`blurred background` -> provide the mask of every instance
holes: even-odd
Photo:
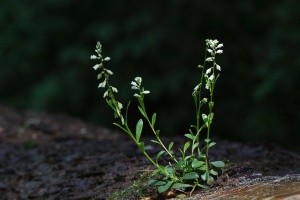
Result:
[[[273,1],[263,0],[218,1],[192,0],[139,1],[95,0],[45,0],[41,1],[29,0],[0,1],[0,104],[26,110],[44,111],[51,113],[66,113],[106,127],[113,128],[113,114],[102,97],[105,91],[97,88],[99,82],[96,78],[97,74],[92,67],[96,64],[95,60],[90,60],[98,40],[103,44],[103,56],[108,56],[113,59],[105,65],[115,73],[110,80],[119,90],[118,98],[125,103],[132,98],[133,93],[130,89],[130,82],[137,76],[143,76],[143,85],[152,93],[145,98],[149,113],[158,112],[158,126],[166,135],[183,134],[187,132],[190,124],[195,124],[194,104],[191,94],[200,77],[200,71],[196,66],[203,63],[205,44],[205,39],[217,39],[224,44],[224,53],[217,59],[223,69],[215,90],[215,117],[212,131],[212,135],[222,139],[245,141],[264,141],[275,142],[289,149],[300,152],[300,91],[300,23],[300,1],[292,0]],[[131,115],[136,116],[133,105]]]

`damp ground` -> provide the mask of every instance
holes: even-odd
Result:
[[[127,191],[133,184],[138,182],[143,174],[152,168],[148,161],[144,159],[133,142],[124,133],[113,131],[85,122],[78,118],[74,118],[63,114],[54,114],[20,111],[0,105],[0,200],[29,199],[72,199],[77,200],[100,199],[107,199],[118,191]],[[224,173],[210,190],[197,190],[191,197],[186,196],[185,200],[204,199],[213,199],[217,200],[232,199],[300,199],[300,155],[286,150],[275,144],[258,142],[244,143],[220,140],[211,151],[211,158],[217,160],[226,158],[235,164]],[[153,188],[148,191],[144,191],[143,199],[177,199],[174,194],[161,196]],[[179,136],[162,139],[167,142],[174,141],[176,146],[181,147],[185,139]],[[160,149],[152,145],[147,147],[150,155],[155,156]],[[142,199],[132,190],[129,196],[124,197],[124,199]],[[151,138],[147,137],[142,139],[148,142]]]

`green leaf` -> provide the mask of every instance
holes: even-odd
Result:
[[[192,168],[198,168],[204,164],[206,163],[203,161],[199,161],[195,159],[192,163]]]
[[[147,116],[145,112],[142,108],[143,107],[138,106],[138,108],[141,114],[146,118],[147,118]]]
[[[165,192],[167,190],[172,186],[173,182],[169,181],[168,180],[166,184],[159,187],[158,188],[158,192],[161,193]]]
[[[207,172],[205,172],[205,173],[201,175],[201,179],[204,181],[206,181],[208,177],[209,176]]]
[[[216,167],[220,167],[218,168],[225,167],[225,163],[222,161],[213,161],[215,162],[211,162],[209,163],[215,166]]]
[[[151,142],[155,143],[160,144],[159,142],[155,140],[151,140]]]
[[[191,173],[187,173],[181,178],[184,180],[198,179],[199,178],[199,174],[195,172],[189,172]]]
[[[186,151],[189,147],[191,143],[189,142],[191,141],[189,141],[185,143],[184,148],[184,152],[186,152]]]
[[[137,122],[136,129],[136,139],[138,143],[139,141],[141,136],[143,125],[143,120],[141,119]]]
[[[182,170],[184,162],[184,160],[179,160],[175,165],[175,167],[174,165],[175,170]]]
[[[119,124],[117,123],[113,123],[113,124],[121,129],[125,132],[128,133],[128,131],[123,127]]]
[[[173,146],[174,142],[171,142],[168,147],[168,151],[172,151],[171,150]]]
[[[210,148],[216,144],[215,142],[211,142],[210,144],[209,142],[208,148]]]
[[[207,185],[198,184],[198,186],[204,189],[209,189],[211,187],[205,186]]]
[[[166,172],[170,175],[174,175],[175,174],[175,170],[172,168],[174,167],[168,166],[164,168]]]
[[[214,175],[218,175],[218,172],[217,172],[212,169],[211,171],[210,169],[210,174]]]
[[[156,137],[159,137],[160,131],[161,130],[157,130],[155,133]]]
[[[205,139],[204,141],[207,143],[211,142],[210,141],[210,139]]]
[[[154,127],[156,120],[156,114],[155,112],[152,116],[151,124],[153,128]]]
[[[140,142],[138,145],[139,149],[143,152],[145,151],[144,146],[144,142]]]
[[[194,138],[195,137],[191,134],[185,134],[184,136],[188,138],[193,140]]]
[[[161,155],[165,153],[165,151],[163,150],[159,152],[156,156],[156,163],[158,163],[158,160]]]
[[[161,180],[151,179],[150,181],[149,179],[148,185],[153,186],[159,186],[164,185],[168,182],[167,181]]]
[[[194,149],[198,147],[199,145],[198,141],[197,143],[193,144],[192,149],[194,152]]]
[[[176,183],[171,187],[175,189],[182,188],[193,187],[193,186],[189,184],[180,183]]]

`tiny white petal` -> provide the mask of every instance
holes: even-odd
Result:
[[[104,61],[108,61],[112,59],[110,57],[106,57],[105,59],[104,57]]]
[[[91,55],[90,59],[97,59],[98,57],[94,55]]]
[[[212,54],[213,52],[213,50],[211,49],[207,49],[208,52]]]
[[[203,98],[203,102],[207,103],[206,102],[208,101],[207,98]]]
[[[205,61],[209,62],[213,61],[213,57],[208,57]]]
[[[99,64],[97,64],[93,66],[94,70],[97,70],[99,68]]]
[[[134,84],[131,88],[131,89],[136,90],[140,89],[139,88],[138,86],[134,86]]]
[[[205,88],[208,89],[209,89],[209,84],[206,84]]]
[[[211,82],[214,78],[214,74],[213,74],[208,78]]]
[[[221,71],[221,67],[217,64],[216,65],[216,69],[219,71]]]
[[[119,101],[118,103],[118,107],[120,110],[124,107],[123,106]]]
[[[218,50],[215,52],[219,54],[223,53],[223,50]]]
[[[103,98],[106,98],[108,95],[108,90],[104,93]]]
[[[221,44],[220,44],[215,48],[220,48],[224,46],[222,42]]]
[[[99,84],[98,88],[104,87],[102,88],[104,88],[106,84],[106,81],[103,81],[103,82]]]
[[[113,75],[113,72],[110,70],[106,70],[106,71],[109,75]]]
[[[134,94],[134,98],[135,97],[139,98],[141,96],[138,94]]]
[[[194,89],[194,91],[197,91],[199,89],[199,85],[197,85]]]
[[[112,91],[116,93],[118,92],[117,88],[111,86]]]
[[[149,94],[151,92],[147,90],[146,90],[141,93],[145,94]]]
[[[210,68],[206,70],[206,74],[207,74],[211,73],[211,68]]]
[[[131,84],[131,85],[136,86],[138,86],[136,82],[132,81]]]

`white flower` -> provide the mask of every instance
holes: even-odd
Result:
[[[219,54],[223,53],[223,50],[217,50],[216,53]]]
[[[205,86],[206,89],[209,89],[210,87],[211,86],[207,83]]]
[[[208,57],[205,61],[209,62],[213,61],[213,57]]]
[[[194,91],[197,91],[199,89],[199,85],[197,85],[194,89]]]
[[[120,111],[123,107],[123,105],[119,102],[117,102],[119,110],[120,108]]]
[[[140,89],[139,88],[138,86],[132,86],[131,89],[136,90]]]
[[[91,55],[90,59],[97,59],[98,57],[94,55]]]
[[[223,47],[223,43],[219,44],[216,48],[220,48]]]
[[[221,71],[221,67],[217,64],[216,65],[216,69],[219,71]]]
[[[207,98],[203,98],[203,102],[207,103],[208,99],[207,101]]]
[[[106,57],[105,59],[104,57],[104,61],[108,61],[112,59],[110,57]]]
[[[94,70],[97,70],[99,68],[99,64],[97,64],[93,66]]]
[[[104,93],[103,98],[106,98],[108,95],[108,90]]]
[[[212,49],[207,49],[208,53],[209,52],[212,56],[213,54],[214,53]]]
[[[135,97],[139,98],[141,96],[138,94],[134,94],[134,98]]]
[[[106,68],[106,72],[110,75],[113,75],[113,72],[111,70],[107,70]]]
[[[99,84],[98,88],[104,87],[103,88],[106,86],[106,81],[103,81],[103,82]]]
[[[208,78],[211,82],[214,78],[214,74],[213,74]]]
[[[116,93],[118,92],[117,88],[111,86],[112,91]]]
[[[148,90],[146,90],[141,93],[143,94],[149,94],[151,92]]]
[[[206,70],[206,74],[207,74],[211,73],[211,68],[210,68]]]
[[[139,84],[137,85],[141,85],[142,79],[141,77],[136,77],[134,80]]]

